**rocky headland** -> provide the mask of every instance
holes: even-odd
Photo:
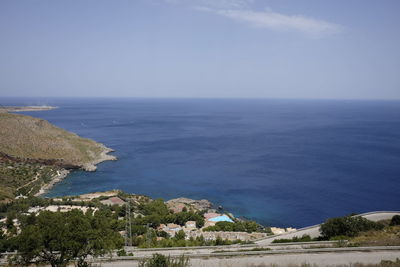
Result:
[[[53,106],[49,106],[43,105],[41,106],[24,106],[20,107],[16,106],[10,106],[0,107],[0,113],[3,112],[17,112],[36,111],[42,111],[55,109],[58,107]]]
[[[53,125],[45,120],[29,116],[4,112],[0,112],[0,201],[8,201],[19,195],[36,195],[43,193],[65,177],[70,170],[75,170],[80,169],[88,171],[96,171],[96,164],[108,160],[116,160],[115,156],[108,154],[114,150],[90,139],[84,138]],[[34,107],[9,108],[8,111],[20,111],[52,109],[55,107]]]

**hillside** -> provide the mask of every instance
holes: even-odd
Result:
[[[36,118],[29,116],[6,113],[0,113],[0,152],[4,153],[10,156],[24,159],[47,160],[56,160],[66,164],[78,166],[91,170],[93,169],[93,165],[103,160],[111,159],[111,156],[104,155],[111,150],[103,145],[92,140],[80,137],[77,135],[57,127],[42,119]]]
[[[79,136],[57,127],[42,119],[36,118],[29,116],[6,113],[0,113],[0,201],[6,201],[12,199],[19,194],[28,195],[36,194],[46,184],[50,184],[57,178],[59,179],[66,175],[65,169],[76,169],[80,168],[90,171],[96,170],[95,164],[107,160],[112,160],[116,158],[106,154],[112,150],[99,143],[89,139],[79,137]]]

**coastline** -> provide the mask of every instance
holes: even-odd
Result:
[[[56,184],[63,180],[65,178],[66,178],[70,171],[65,169],[61,169],[60,171],[57,171],[57,175],[53,176],[52,180],[48,183],[43,185],[40,189],[34,196],[40,196],[46,193]]]
[[[81,168],[86,171],[95,171],[97,170],[97,166],[96,165],[102,162],[107,161],[112,161],[117,160],[117,157],[113,155],[109,155],[109,153],[114,152],[114,150],[103,145],[102,146],[103,150],[100,154],[97,159],[95,159],[90,162],[83,164]]]
[[[102,144],[103,149],[98,158],[90,162],[83,165],[82,165],[81,169],[85,171],[90,171],[92,172],[97,170],[97,166],[96,165],[102,162],[110,160],[117,160],[117,156],[110,155],[107,153],[114,152],[114,150],[103,145]],[[34,196],[40,196],[46,193],[50,190],[58,183],[65,179],[71,171],[66,169],[62,169],[59,171],[57,171],[57,173],[52,179],[49,183],[43,185],[40,189]]]
[[[18,112],[37,111],[41,111],[57,109],[59,107],[53,106],[48,106],[42,105],[44,106],[20,106],[22,107],[14,106],[8,106],[0,108],[0,112]]]

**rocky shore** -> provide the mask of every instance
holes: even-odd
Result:
[[[64,179],[70,173],[71,172],[65,169],[61,169],[63,170],[57,171],[57,173],[53,178],[50,183],[43,185],[39,191],[39,192],[36,193],[35,196],[39,196],[42,195],[47,192],[56,184]]]
[[[97,166],[96,165],[102,162],[110,160],[117,160],[117,157],[113,155],[109,155],[109,153],[114,152],[114,150],[110,148],[108,148],[103,145],[102,144],[103,150],[98,157],[98,158],[88,163],[83,164],[82,169],[86,171],[95,171],[97,170]]]
[[[82,167],[83,170],[88,171],[94,171],[98,170],[96,165],[102,162],[110,160],[117,160],[117,157],[107,154],[115,151],[102,145],[104,149],[100,154],[98,158],[93,161],[89,163],[84,164]],[[50,183],[48,183],[42,186],[38,193],[35,194],[35,196],[39,196],[44,194],[47,192],[58,183],[60,182],[67,177],[71,170],[63,169],[59,171],[57,171],[57,173],[53,178]]]

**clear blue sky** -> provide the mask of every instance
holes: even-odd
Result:
[[[116,0],[0,0],[0,96],[35,96],[198,97],[344,98],[400,99],[400,0],[337,0],[333,1],[313,0]]]

